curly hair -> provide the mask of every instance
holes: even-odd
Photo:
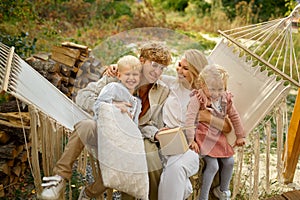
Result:
[[[148,42],[150,43],[146,43],[140,50],[140,57],[142,57],[145,59],[157,62],[158,63],[167,66],[170,64],[172,59],[171,56],[170,50],[162,44],[158,42]]]

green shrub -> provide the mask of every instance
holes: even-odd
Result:
[[[32,8],[32,3],[31,1],[21,0],[13,0],[15,1],[7,0],[1,0],[0,3],[0,22],[6,21],[17,22],[15,21],[28,20],[34,20],[36,17],[36,15]]]
[[[22,58],[26,58],[33,54],[35,51],[37,39],[35,38],[31,41],[29,41],[28,36],[30,34],[23,32],[21,32],[21,34],[16,36],[12,36],[7,34],[4,34],[0,33],[0,42],[10,47],[13,46],[15,47],[15,52]]]
[[[159,4],[163,8],[167,10],[180,11],[184,11],[187,6],[188,6],[189,0],[153,0],[154,5],[159,6]]]

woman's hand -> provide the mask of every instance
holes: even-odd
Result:
[[[194,151],[198,154],[200,153],[200,149],[198,145],[195,141],[194,141],[193,140],[189,147],[190,149]]]
[[[116,65],[109,65],[111,66],[106,66],[106,69],[104,73],[102,74],[110,77],[116,77],[118,73],[118,69]]]
[[[198,120],[199,122],[203,122],[210,123],[211,121],[212,115],[210,111],[206,109],[204,110],[199,110],[198,116]]]
[[[209,110],[207,109],[203,110],[200,110],[198,114],[198,121],[201,122],[205,122],[216,128],[221,131],[225,134],[230,133],[232,129],[232,127],[230,121],[227,116],[223,119],[213,116]]]

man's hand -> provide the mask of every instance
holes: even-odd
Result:
[[[106,66],[106,71],[102,74],[110,77],[116,77],[118,73],[118,69],[116,65],[109,65],[111,66]]]

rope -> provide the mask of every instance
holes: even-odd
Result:
[[[31,173],[32,174],[34,179],[35,179],[35,177],[33,171],[32,165],[30,160],[30,156],[28,144],[26,136],[25,128],[23,127],[25,127],[23,121],[22,114],[21,116],[21,111],[18,99],[16,99],[18,110],[19,115],[21,122],[23,134],[25,143],[26,150],[28,161],[29,166]]]
[[[277,29],[280,25],[281,27],[281,25],[284,20],[280,20],[279,22],[269,28],[264,30],[264,31],[261,32],[264,33],[260,38],[259,38],[255,40],[260,41],[260,39],[264,38],[259,44],[253,51],[255,54],[256,52],[256,51],[260,49],[265,43],[266,45],[266,42],[270,39],[272,35],[276,30],[276,27]]]
[[[294,30],[293,25],[293,20],[298,18],[300,9],[299,4],[289,16],[284,18],[266,22],[237,28],[224,31],[219,31],[224,37],[228,39],[240,48],[266,66],[285,79],[299,87],[300,85],[300,73],[298,67],[297,53],[295,50],[295,42],[293,39],[293,34]]]
[[[271,139],[271,122],[269,121],[267,121],[264,127],[265,131],[266,139],[266,184],[265,182],[266,186],[266,193],[269,194],[270,192],[270,155]]]
[[[254,136],[255,137],[254,140],[254,175],[253,180],[254,178],[253,189],[252,200],[257,200],[259,196],[259,167],[260,159],[259,161],[260,155],[260,135],[258,131],[255,131]]]
[[[283,121],[284,117],[283,117],[281,108],[279,106],[279,108],[276,113],[277,132],[277,178],[280,184],[281,183],[283,182],[282,173],[282,161],[283,143],[283,130],[284,126],[283,125]]]
[[[243,165],[244,148],[245,147],[241,147],[237,148],[237,153],[236,160],[237,160],[235,168],[235,173],[233,183],[233,190],[232,199],[235,199],[236,196],[240,190],[241,184],[241,177]]]
[[[287,31],[284,35],[284,37],[282,37],[283,42],[282,43],[279,53],[278,57],[281,57],[283,51],[284,45],[286,42],[286,37],[287,39],[286,35],[287,37]],[[276,69],[278,65],[280,60],[278,58],[275,65]],[[285,63],[285,59],[284,58],[283,65],[283,72],[285,72],[285,66],[284,68]],[[276,52],[274,51],[272,54],[273,54]],[[279,46],[279,43],[278,44]]]

